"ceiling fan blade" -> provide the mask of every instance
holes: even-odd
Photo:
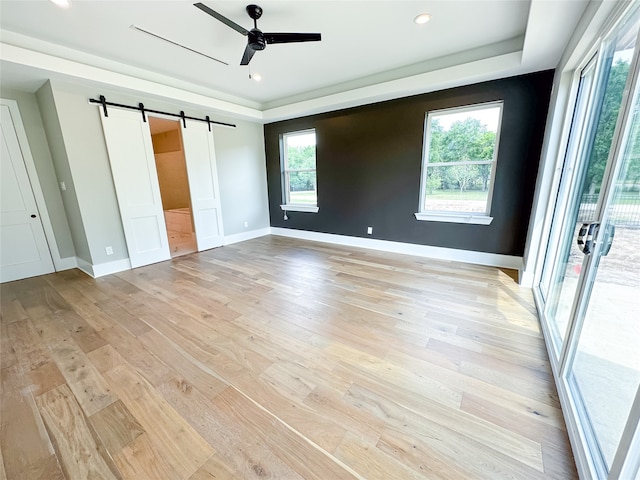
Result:
[[[298,42],[321,41],[321,33],[264,33],[264,37],[267,44],[288,43]]]
[[[194,3],[194,6],[213,17],[245,36],[247,36],[249,32],[244,28],[231,20],[218,13],[202,3],[198,2],[199,3]]]
[[[250,61],[255,53],[255,50],[249,45],[247,45],[244,52],[240,65],[245,66],[243,65],[248,65]]]

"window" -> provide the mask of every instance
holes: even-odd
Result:
[[[502,101],[429,112],[426,117],[420,205],[419,210],[415,215],[418,220],[425,220],[464,223],[489,224],[493,218],[489,216],[490,211],[502,109]]]
[[[314,212],[318,212],[317,201],[316,152],[316,135],[314,129],[283,134],[281,139],[283,200],[282,210]]]

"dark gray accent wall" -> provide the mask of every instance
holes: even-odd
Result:
[[[267,124],[264,128],[271,226],[458,249],[518,256],[523,256],[553,78],[551,70],[481,83],[343,110]],[[427,111],[501,100],[504,105],[491,214],[495,219],[489,226],[423,221],[416,220],[414,214],[419,208],[420,187],[425,115]],[[315,127],[317,140],[317,157],[318,213],[289,212],[286,221],[280,207],[282,196],[279,138],[281,134]],[[366,235],[367,226],[373,226],[373,235]]]

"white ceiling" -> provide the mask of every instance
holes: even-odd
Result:
[[[456,65],[475,65],[483,71],[482,80],[555,67],[566,44],[586,5],[587,0],[505,0],[365,1],[265,0],[258,2],[265,11],[257,26],[265,32],[321,32],[323,41],[269,46],[254,56],[249,67],[239,65],[246,42],[246,38],[193,6],[193,1],[163,0],[117,1],[73,0],[70,9],[62,9],[45,0],[1,1],[0,5],[1,49],[1,86],[33,92],[48,78],[65,74],[61,59],[149,81],[264,112],[298,104],[311,108],[319,98],[332,98],[339,104],[339,95],[359,91],[362,98],[382,98],[378,85],[387,85],[391,96],[429,91],[434,72],[448,71],[449,79],[442,84],[467,83],[475,78],[454,78]],[[248,29],[253,24],[245,10],[247,0],[206,0],[206,5]],[[131,29],[133,24],[228,63],[227,66]],[[420,12],[431,13],[432,21],[424,25],[416,25],[412,20]],[[259,73],[263,78],[259,83],[248,78],[250,73]]]

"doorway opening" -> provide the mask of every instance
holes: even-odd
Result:
[[[179,121],[170,120],[154,117],[148,117],[160,190],[171,257],[175,257],[198,251],[194,225],[186,163]]]

